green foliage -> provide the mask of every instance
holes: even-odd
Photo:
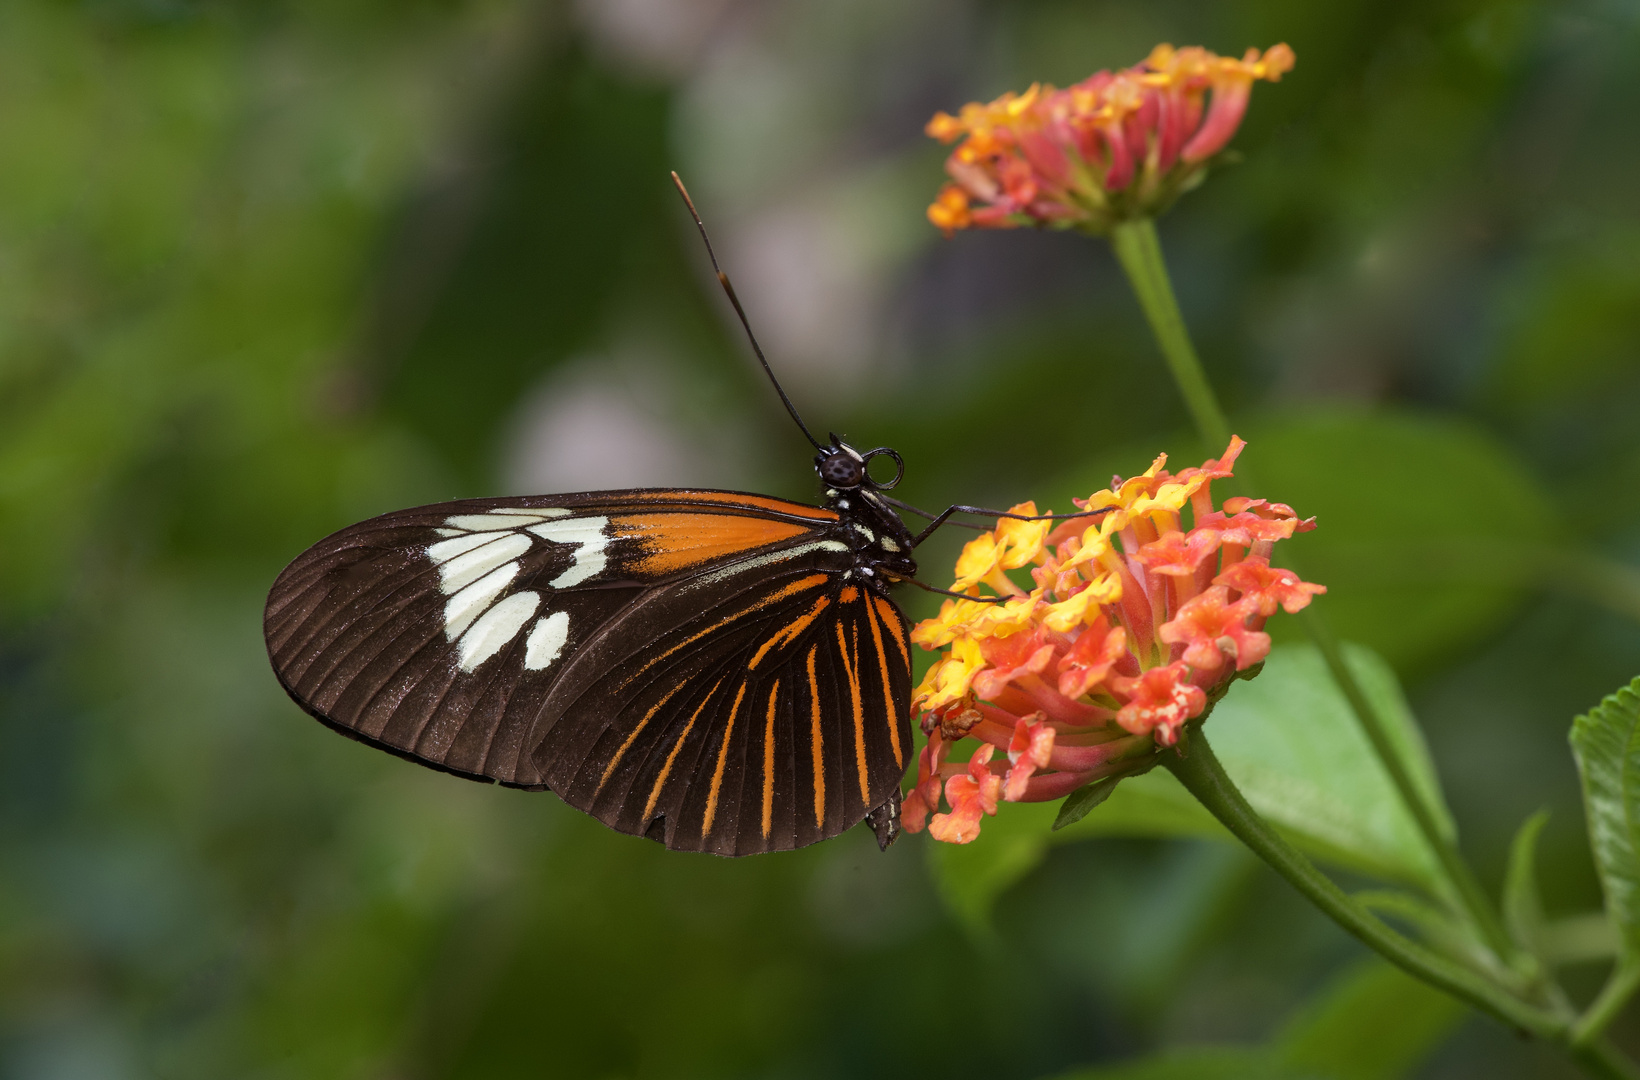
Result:
[[[1121,781],[1122,777],[1108,777],[1078,789],[1061,802],[1052,826],[1056,831],[1081,820],[1095,808],[1106,801]]]
[[[1502,911],[1507,927],[1518,945],[1532,954],[1541,956],[1544,918],[1537,880],[1537,841],[1549,816],[1546,811],[1539,811],[1523,822],[1511,845],[1503,893]]]
[[[1574,720],[1570,738],[1581,776],[1590,838],[1606,899],[1606,910],[1618,928],[1623,944],[1623,962],[1630,965],[1640,963],[1640,678],[1605,698],[1596,708]]]

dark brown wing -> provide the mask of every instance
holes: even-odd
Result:
[[[737,855],[789,849],[838,835],[896,794],[911,752],[909,659],[905,618],[888,599],[846,582],[850,561],[822,549],[777,562],[731,567],[655,591],[611,623],[564,674],[546,702],[533,758],[542,776],[566,801],[621,831],[652,837],[673,848]],[[663,629],[657,634],[629,632],[628,623]]]
[[[543,707],[567,670],[591,656],[611,655],[608,628],[619,622],[625,640],[645,637],[645,623],[624,618],[646,597],[684,580],[707,579],[727,566],[779,566],[781,561],[827,555],[835,566],[844,546],[823,536],[838,518],[830,511],[755,495],[707,491],[641,490],[513,499],[468,500],[391,513],[348,528],[316,544],[285,569],[271,590],[263,622],[270,658],[282,685],[303,708],[337,730],[439,769],[521,787],[545,787],[530,752],[558,714],[544,717]]]

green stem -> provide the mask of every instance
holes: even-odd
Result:
[[[1140,302],[1170,370],[1197,427],[1210,449],[1227,445],[1231,435],[1230,426],[1196,354],[1171,286],[1153,221],[1146,217],[1115,225],[1110,237],[1113,248]]]
[[[1587,1046],[1600,1036],[1640,986],[1640,966],[1620,962],[1612,972],[1601,992],[1575,1024],[1571,1042],[1576,1046]]]
[[[1443,958],[1399,934],[1355,903],[1253,810],[1225,772],[1199,727],[1190,736],[1185,754],[1165,754],[1162,761],[1192,795],[1232,833],[1344,929],[1402,969],[1514,1027],[1537,1036],[1558,1041],[1564,1038],[1565,1024],[1556,1017],[1530,1005],[1464,967]]]
[[[1460,902],[1493,953],[1507,962],[1518,952],[1486,894],[1441,824],[1433,806],[1414,782],[1381,717],[1349,667],[1320,614],[1312,607],[1304,611],[1303,623],[1416,824],[1440,864]],[[1153,222],[1148,217],[1119,224],[1111,232],[1112,247],[1138,298],[1170,370],[1209,452],[1228,445],[1231,428],[1195,351],[1176,299]],[[1239,469],[1243,480],[1251,479],[1245,465]]]

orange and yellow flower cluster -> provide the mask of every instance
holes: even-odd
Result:
[[[1241,123],[1255,80],[1276,81],[1295,64],[1290,47],[1280,43],[1262,53],[1252,48],[1238,61],[1198,47],[1174,48],[1163,43],[1140,65],[1116,72],[1101,71],[1064,90],[1037,83],[1022,94],[1007,93],[988,104],[969,103],[955,117],[941,111],[926,125],[927,134],[949,144],[960,140],[945,165],[954,182],[946,185],[928,210],[929,220],[948,234],[959,228],[1041,225],[1104,233],[1120,221],[1159,214],[1177,195],[1200,181],[1206,162],[1224,148]]]
[[[1234,436],[1224,456],[1174,474],[1165,470],[1165,453],[1146,472],[1077,502],[1087,516],[1041,521],[1006,519],[967,545],[958,561],[953,589],[979,598],[982,586],[1004,601],[947,600],[938,616],[918,624],[911,638],[926,649],[943,649],[914,697],[928,740],[919,757],[916,785],[903,806],[902,821],[910,832],[926,828],[938,840],[965,844],[978,834],[982,815],[995,814],[999,802],[1056,800],[1093,781],[1145,772],[1235,675],[1263,661],[1271,644],[1261,627],[1278,607],[1295,613],[1325,590],[1269,563],[1274,543],[1315,526],[1282,504],[1235,496],[1214,508],[1211,481],[1229,477],[1244,443]],[[965,765],[945,761],[953,744],[966,736],[982,743]],[[1008,572],[1028,570],[1035,587],[1027,591]],[[1023,503],[1011,512],[1034,517],[1034,503]],[[951,810],[939,813],[942,793]]]

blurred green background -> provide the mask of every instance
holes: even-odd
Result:
[[[1106,837],[1059,845],[1000,898],[988,928],[949,915],[921,835],[880,856],[865,833],[785,856],[732,861],[669,854],[534,795],[459,782],[335,737],[283,697],[259,637],[264,592],[284,562],[331,529],[406,504],[497,493],[687,483],[815,497],[806,448],[751,363],[665,173],[684,173],[774,361],[813,426],[906,455],[905,497],[926,506],[1034,498],[1058,507],[1169,450],[1184,464],[1204,457],[1106,245],[1072,236],[1016,232],[942,238],[922,219],[944,155],[920,130],[933,110],[1141,59],[1158,40],[1231,51],[1289,41],[1299,64],[1279,86],[1259,86],[1229,165],[1160,223],[1182,304],[1266,494],[1321,519],[1295,546],[1335,628],[1391,661],[1423,723],[1468,851],[1494,887],[1514,827],[1539,806],[1553,812],[1541,856],[1550,911],[1570,915],[1599,905],[1565,733],[1571,717],[1640,671],[1640,6],[1631,0],[1369,2],[850,0],[482,0],[12,0],[0,15],[0,1076],[17,1078],[1034,1077],[1197,1048],[1285,1042],[1296,1075],[1354,1078],[1570,1076],[1549,1053],[1399,982],[1241,851],[1209,842]],[[922,557],[929,581],[947,574],[959,533]],[[1567,973],[1581,993],[1598,986],[1598,964]]]

